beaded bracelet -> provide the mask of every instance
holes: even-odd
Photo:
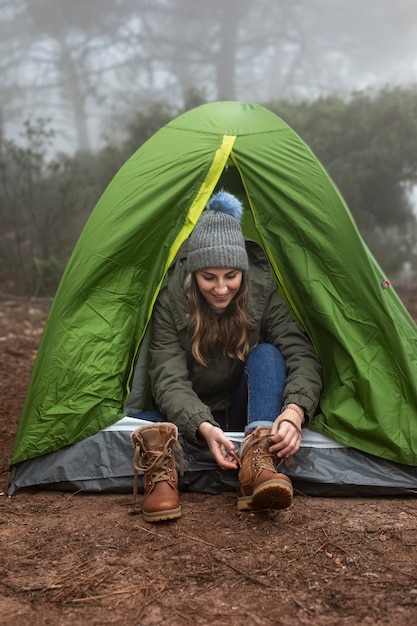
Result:
[[[305,412],[303,408],[294,403],[288,403],[284,408],[284,409],[289,408],[293,410],[299,414],[303,421],[302,423],[304,422],[305,418]]]

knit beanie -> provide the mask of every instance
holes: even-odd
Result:
[[[243,208],[241,202],[233,195],[224,191],[220,191],[211,198],[196,225],[189,239],[189,249],[187,263],[187,271],[194,272],[206,268],[230,268],[244,270],[248,270],[249,266],[245,243],[240,224]]]

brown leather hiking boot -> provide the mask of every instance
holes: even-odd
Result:
[[[135,479],[135,492],[137,492],[137,472],[143,469],[144,474],[143,479],[144,492],[143,511],[144,520],[148,522],[158,522],[177,518],[181,516],[181,509],[178,492],[178,478],[175,460],[174,448],[178,448],[180,455],[180,471],[183,472],[183,458],[182,449],[178,441],[178,431],[177,426],[171,423],[162,422],[148,426],[143,426],[135,430],[131,435],[131,440],[135,447],[134,466],[136,474]]]
[[[241,462],[241,468],[239,472],[239,480],[240,484],[237,511],[243,511],[257,509],[286,509],[292,504],[293,496],[293,489],[291,481],[286,475],[276,471],[278,460],[275,455],[270,453],[268,449],[270,444],[270,428],[261,426],[256,429],[244,439],[240,452]]]

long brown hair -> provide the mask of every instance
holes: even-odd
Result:
[[[221,344],[223,348],[223,354],[228,357],[244,361],[250,347],[249,336],[252,325],[246,311],[246,303],[248,291],[248,284],[246,276],[243,271],[241,287],[235,297],[222,314],[218,315],[210,307],[199,289],[195,275],[191,274],[191,281],[188,293],[188,302],[191,325],[192,354],[197,362],[205,366],[209,364],[214,355],[216,344]]]

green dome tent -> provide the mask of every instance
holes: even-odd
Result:
[[[220,102],[202,105],[176,118],[156,133],[125,163],[101,197],[79,238],[54,299],[35,363],[12,454],[12,465],[18,468],[28,459],[35,459],[81,442],[123,418],[136,360],[147,347],[144,340],[156,298],[166,272],[184,240],[189,236],[210,195],[221,187],[236,194],[245,205],[243,231],[262,245],[270,260],[278,287],[292,312],[309,335],[323,363],[324,388],[318,414],[311,424],[311,429],[355,450],[405,466],[417,466],[417,329],[392,287],[385,288],[384,274],[365,245],[338,190],[314,154],[291,128],[272,112],[260,106],[236,102]]]

